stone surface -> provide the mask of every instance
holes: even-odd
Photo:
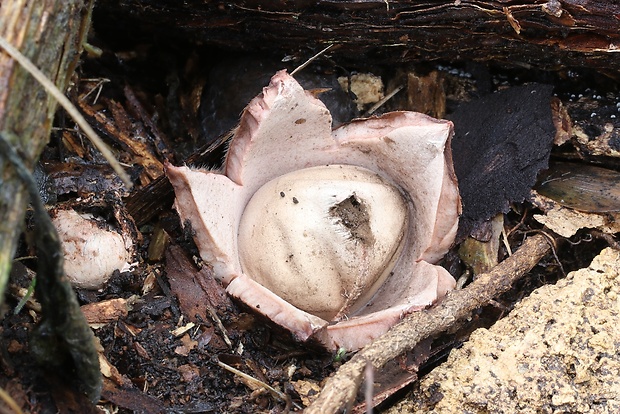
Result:
[[[472,334],[470,340],[459,349],[454,349],[447,361],[424,378],[414,392],[390,410],[389,413],[415,412],[432,413],[620,413],[620,330],[618,293],[620,289],[620,252],[606,248],[587,268],[570,273],[567,278],[554,285],[544,286],[518,304],[510,315],[489,329],[480,329]]]

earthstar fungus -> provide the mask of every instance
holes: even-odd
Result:
[[[359,349],[386,331],[406,314],[429,306],[454,286],[454,280],[446,270],[436,265],[453,243],[461,207],[450,151],[452,123],[411,112],[392,112],[376,118],[358,120],[332,131],[330,114],[324,104],[306,91],[285,71],[279,71],[268,85],[246,108],[230,145],[222,172],[167,166],[167,173],[176,193],[175,206],[183,222],[190,222],[202,258],[213,267],[214,273],[231,295],[290,331],[301,341],[314,337],[328,348]]]

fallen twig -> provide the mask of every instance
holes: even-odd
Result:
[[[356,396],[366,364],[370,361],[375,369],[380,369],[389,361],[414,348],[420,341],[446,331],[458,321],[470,315],[472,311],[486,304],[495,297],[509,290],[515,281],[519,279],[532,269],[551,249],[548,241],[543,235],[534,235],[526,240],[515,253],[488,272],[481,275],[465,289],[452,292],[436,306],[428,310],[411,314],[385,334],[361,350],[345,364],[329,379],[316,400],[305,410],[305,414],[322,413],[335,413],[346,408],[352,404]]]
[[[221,367],[236,375],[241,378],[246,385],[252,389],[256,389],[256,387],[261,387],[265,389],[271,393],[275,397],[287,403],[287,406],[292,405],[298,409],[302,409],[299,405],[291,401],[290,397],[286,394],[276,389],[268,384],[245,373],[229,365],[217,360],[217,364]]]
[[[383,98],[375,104],[369,109],[364,113],[363,117],[368,117],[370,116],[388,101],[392,98],[406,86],[404,84],[398,86],[389,93]]]
[[[0,388],[0,400],[1,400],[16,414],[23,414],[23,412],[19,406],[13,398],[2,388]]]

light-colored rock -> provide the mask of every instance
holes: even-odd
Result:
[[[620,287],[620,252],[606,248],[587,268],[570,273],[565,280],[538,289],[516,306],[510,315],[490,328],[477,330],[463,347],[452,352],[447,362],[437,368],[424,378],[417,389],[403,401],[391,409],[390,413],[416,412],[423,413],[620,413],[620,305],[618,294]]]
[[[384,85],[381,77],[374,75],[371,73],[358,73],[352,75],[349,77],[339,77],[338,81],[340,85],[345,92],[351,91],[356,96],[354,101],[357,105],[359,111],[364,110],[365,105],[378,102],[384,98]],[[351,82],[350,89],[349,88],[349,78]]]

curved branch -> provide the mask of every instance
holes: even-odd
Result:
[[[481,275],[465,289],[452,292],[438,305],[428,310],[411,314],[388,332],[360,351],[345,364],[329,379],[316,400],[305,410],[305,414],[335,413],[350,405],[354,400],[361,382],[365,366],[370,362],[375,369],[380,369],[388,362],[405,352],[412,350],[420,341],[444,332],[454,325],[457,321],[464,319],[474,310],[489,303],[489,301],[510,289],[514,283],[532,269],[550,250],[549,241],[542,235],[536,235],[527,239],[515,253],[487,273]]]

